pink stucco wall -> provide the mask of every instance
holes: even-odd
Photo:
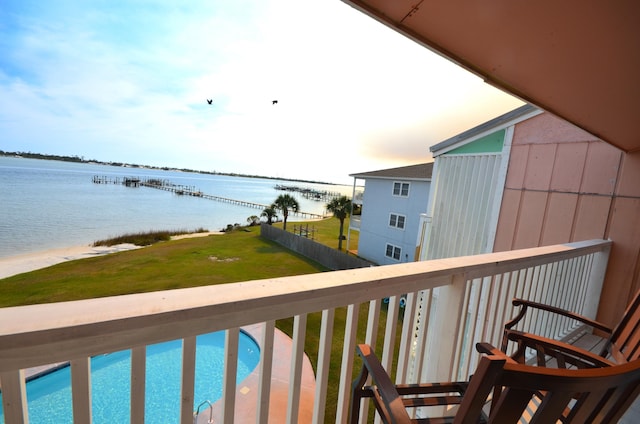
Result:
[[[614,241],[602,296],[599,319],[612,324],[618,319],[632,296],[640,287],[640,153],[626,154],[586,132],[548,113],[543,113],[516,125],[495,242],[494,250],[499,251],[599,238],[610,239]]]

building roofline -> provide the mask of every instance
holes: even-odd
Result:
[[[390,179],[397,179],[421,181],[430,181],[432,176],[433,168],[433,162],[429,162],[420,164],[366,172],[349,174],[351,177],[363,179],[369,178]]]
[[[431,153],[439,152],[436,156],[457,147],[458,144],[464,144],[483,135],[509,126],[542,112],[541,110],[530,104],[525,105],[490,120],[430,147]]]

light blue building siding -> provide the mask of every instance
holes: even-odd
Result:
[[[367,177],[364,191],[358,248],[358,256],[381,265],[415,261],[416,242],[420,221],[420,215],[427,211],[430,181],[424,180],[411,180],[399,178],[377,178]]]

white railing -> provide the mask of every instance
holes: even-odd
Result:
[[[232,423],[238,408],[256,410],[255,423],[267,422],[274,353],[274,320],[294,317],[293,336],[286,417],[288,422],[334,422],[333,414],[326,416],[329,368],[340,362],[340,383],[332,403],[336,404],[335,423],[346,422],[360,307],[368,309],[365,341],[380,348],[383,364],[402,382],[415,380],[420,376],[442,379],[468,375],[477,357],[472,348],[475,341],[500,342],[500,324],[514,315],[509,301],[514,295],[544,300],[594,317],[611,242],[595,240],[584,242],[490,254],[204,287],[59,303],[0,309],[0,380],[6,424],[28,422],[24,378],[25,368],[64,361],[71,361],[73,410],[76,423],[91,423],[91,400],[89,363],[91,356],[132,348],[131,422],[143,422],[144,412],[145,346],[168,340],[183,339],[183,382],[181,400],[181,423],[193,423],[193,396],[195,336],[224,329],[227,333],[224,392],[215,416],[215,423]],[[261,327],[261,363],[258,370],[256,403],[237,405],[235,374],[239,328],[253,324]],[[313,411],[306,411],[301,401],[305,385],[301,383],[305,357],[303,350],[307,331],[319,337],[317,360],[314,366],[316,378]],[[335,336],[334,316],[345,306],[347,311],[344,338]],[[318,311],[322,316],[320,328],[307,328],[307,316]],[[572,330],[572,323],[557,323],[553,327],[558,336]],[[330,358],[332,342],[343,344],[342,358]],[[377,343],[377,329],[384,326],[384,339]],[[400,309],[400,300],[405,297],[406,307]],[[379,322],[386,308],[386,323]],[[392,368],[393,358],[397,358],[397,368]]]

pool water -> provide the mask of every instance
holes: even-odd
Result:
[[[178,340],[147,346],[145,422],[154,423],[179,423],[182,355],[182,341]],[[94,423],[128,423],[130,418],[130,350],[93,357],[91,361],[92,409]],[[27,393],[29,420],[33,423],[48,423],[57,424],[72,423],[71,389],[70,367],[66,367],[27,382]],[[194,410],[203,400],[208,400],[212,403],[221,398],[224,367],[224,331],[197,336]],[[244,380],[259,363],[259,348],[253,339],[242,331],[239,340],[237,382]],[[0,424],[5,422],[0,401]]]

